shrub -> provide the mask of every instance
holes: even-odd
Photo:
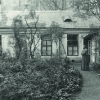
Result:
[[[69,63],[69,59],[66,58],[66,60],[58,57],[53,57],[48,60],[44,59],[45,60],[41,59],[39,61],[36,59],[27,60],[27,62],[25,66],[22,65],[20,61],[12,62],[3,62],[0,67],[2,68],[2,67],[4,68],[2,72],[4,72],[1,74],[5,77],[4,78],[1,82],[0,87],[0,99],[3,100],[8,100],[6,99],[13,100],[62,100],[64,99],[69,100],[67,99],[71,97],[71,94],[69,94],[77,91],[80,90],[82,82],[82,77],[80,73],[76,70],[68,65]],[[62,66],[63,62],[65,62],[64,67],[63,64]]]
[[[96,63],[91,63],[90,66],[94,69],[92,70],[99,71],[100,71],[100,63],[98,63],[94,62]]]

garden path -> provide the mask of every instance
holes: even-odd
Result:
[[[83,77],[83,85],[81,93],[77,94],[76,96],[76,100],[100,100],[100,76],[96,73],[93,71],[81,71],[81,64],[75,64],[71,65],[73,66],[77,69],[79,70]]]

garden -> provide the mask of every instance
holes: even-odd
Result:
[[[38,43],[41,38],[38,38],[37,43],[35,43],[35,36],[37,32],[37,31],[41,33],[38,29],[36,25],[37,25],[38,18],[36,22],[35,23],[35,27],[33,32],[33,27],[30,27],[26,20],[25,20],[28,27],[28,29],[25,27],[24,26],[22,20],[20,16],[17,16],[13,21],[13,30],[14,32],[13,37],[14,41],[12,44],[10,41],[9,46],[12,45],[13,45],[13,47],[15,54],[13,57],[9,54],[11,53],[2,52],[2,56],[0,59],[0,100],[73,100],[73,94],[78,93],[76,92],[81,91],[83,81],[82,76],[78,70],[70,66],[71,62],[69,58],[66,55],[66,51],[65,54],[65,58],[60,56],[57,51],[57,54],[53,55],[48,59],[42,58],[40,55],[36,54],[35,55],[36,48],[37,50]],[[59,26],[55,23],[53,23],[50,28],[46,30],[46,34],[48,31],[48,35],[50,32],[51,34],[55,32],[54,36],[52,40],[53,42],[54,40],[57,46],[59,39],[61,43],[62,43],[61,39],[63,34],[63,32]],[[22,37],[20,33],[23,31],[24,35]],[[33,49],[33,44],[35,44],[34,48]],[[63,43],[62,45],[63,49],[64,49]],[[28,33],[26,35],[26,32],[30,32]]]
[[[0,99],[3,100],[71,100],[73,94],[81,90],[82,84],[82,76],[79,71],[70,66],[70,61],[67,57],[63,59],[57,56],[54,56],[49,59],[36,58],[32,59],[26,59],[25,64],[22,63],[20,59],[19,61],[15,58],[4,58],[6,57],[1,58],[0,63]]]

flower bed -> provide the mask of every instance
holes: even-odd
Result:
[[[16,61],[12,62],[4,62],[4,61],[0,64],[0,68],[2,69],[0,73],[4,76],[2,78],[1,76],[0,91],[0,99],[3,100],[66,100],[71,100],[71,97],[73,93],[78,91],[81,90],[82,82],[82,76],[79,72],[79,71],[69,66],[70,60],[67,58],[63,60],[60,59],[62,58],[57,57],[53,57],[52,59],[46,60],[38,59],[28,60],[25,66],[22,66],[20,62]]]

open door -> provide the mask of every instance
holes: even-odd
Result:
[[[84,40],[84,44],[82,45],[85,45],[88,52],[88,56],[86,57],[88,57],[88,61],[90,64],[90,60],[91,50],[91,40],[87,38],[85,39]]]

